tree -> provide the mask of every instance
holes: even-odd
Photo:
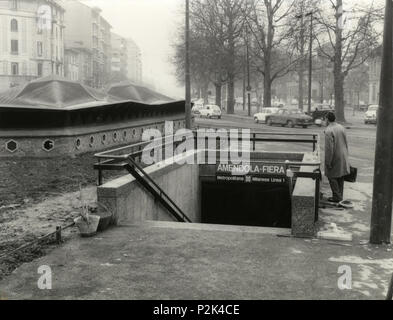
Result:
[[[209,46],[204,54],[210,56],[212,75],[211,79],[215,86],[216,90],[216,100],[221,94],[221,87],[225,81],[228,85],[228,100],[227,113],[234,113],[235,99],[234,95],[235,91],[235,82],[238,75],[242,72],[243,60],[242,47],[244,46],[243,35],[245,17],[243,12],[247,10],[247,4],[246,0],[197,0],[192,2],[191,9],[191,15],[194,28],[204,34],[208,40]]]
[[[194,84],[202,87],[202,91],[207,92],[210,83],[214,83],[216,94],[216,104],[221,105],[221,91],[223,84],[228,83],[228,102],[227,113],[234,113],[235,99],[235,82],[238,75],[242,72],[243,66],[243,56],[242,52],[243,42],[244,11],[246,0],[195,0],[190,2],[190,31],[191,35],[190,42],[190,48],[191,76]],[[179,26],[179,35],[174,45],[175,51],[175,55],[172,61],[176,67],[176,73],[179,81],[182,82],[184,74],[184,47],[183,26]]]
[[[294,48],[289,43],[294,31],[289,22],[289,19],[294,11],[295,0],[250,0],[251,6],[250,12],[247,16],[247,22],[254,39],[254,47],[253,54],[255,63],[257,63],[256,69],[263,75],[264,83],[264,107],[271,107],[272,89],[272,83],[277,79],[284,76],[294,70],[299,59],[295,54]]]
[[[333,63],[334,89],[335,105],[337,120],[341,122],[345,122],[344,109],[344,87],[345,79],[350,71],[364,64],[378,43],[379,35],[374,29],[374,25],[377,19],[377,10],[372,3],[369,7],[363,8],[358,4],[350,11],[344,11],[343,6],[343,0],[329,0],[330,7],[326,7],[324,0],[316,17],[318,22],[319,32],[316,38],[320,52]]]
[[[210,67],[212,66],[211,55],[209,54],[210,46],[209,41],[204,34],[192,28],[190,30],[190,59],[191,81],[194,87],[198,92],[199,98],[203,98],[206,104],[208,99],[208,87],[214,70]],[[175,54],[172,58],[172,62],[176,67],[176,74],[177,80],[180,84],[184,84],[185,74],[185,50],[184,31],[184,27],[180,26],[177,38],[173,46]]]
[[[311,27],[311,23],[308,23],[307,19],[314,10],[314,3],[310,0],[300,0],[296,2],[296,6],[293,11],[289,20],[291,31],[293,35],[291,45],[295,48],[298,59],[297,67],[296,69],[298,77],[298,106],[300,110],[303,110],[304,98],[304,91],[305,75],[306,63],[307,57],[306,46],[309,41],[308,36]]]
[[[350,72],[347,79],[348,80],[346,86],[345,86],[347,90],[356,95],[357,99],[357,106],[359,109],[360,101],[360,97],[361,93],[367,91],[368,87],[368,80],[369,78],[368,67],[367,65],[363,65],[358,68]]]

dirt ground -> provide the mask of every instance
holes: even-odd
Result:
[[[56,230],[56,226],[66,226],[73,222],[74,218],[78,216],[83,202],[94,206],[96,199],[96,188],[97,172],[93,170],[94,158],[92,154],[86,154],[75,158],[70,157],[49,159],[0,159],[0,279],[11,272],[22,263],[29,261],[44,254],[46,250],[50,248],[51,241],[27,248],[23,253],[13,254],[2,259],[1,257],[10,251]],[[62,233],[65,238],[69,237],[76,230],[70,229]],[[82,200],[79,189],[82,185]]]

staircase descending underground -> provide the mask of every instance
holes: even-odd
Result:
[[[138,165],[132,157],[128,157],[125,164],[124,163],[124,168],[147,190],[155,197],[155,199],[161,203],[175,219],[179,222],[191,223],[192,222],[189,218],[176,204],[162,189],[161,187],[157,185],[151,177],[144,171],[142,167]]]

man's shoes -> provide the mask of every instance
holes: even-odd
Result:
[[[328,202],[335,203],[339,203],[341,200],[331,197],[329,199],[328,197]]]

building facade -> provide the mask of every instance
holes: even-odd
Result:
[[[128,78],[132,81],[137,84],[141,84],[143,76],[142,75],[142,61],[140,48],[137,45],[131,38],[127,39],[127,58]]]
[[[380,79],[382,59],[382,47],[378,47],[374,52],[369,61],[369,104],[379,104],[379,99]]]
[[[111,47],[112,51],[111,56],[111,73],[114,74],[119,73],[125,77],[129,76],[128,75],[128,64],[127,53],[128,55],[127,48],[127,43],[126,39],[112,32],[111,37],[111,43],[112,43]]]
[[[65,43],[66,49],[73,49],[77,48],[84,49],[91,53],[90,61],[92,77],[90,85],[96,88],[102,88],[109,82],[111,71],[111,25],[101,16],[101,9],[94,7],[90,7],[78,1],[67,1],[63,0],[61,3],[65,9],[65,23],[66,27],[65,34]]]
[[[12,87],[20,85],[33,79],[50,75],[64,76],[64,8],[56,2],[52,0],[4,0],[0,2],[0,91],[4,91]]]
[[[80,82],[86,85],[93,86],[92,56],[92,52],[87,49],[80,47],[75,47],[73,48],[65,48],[65,76],[67,79]]]

